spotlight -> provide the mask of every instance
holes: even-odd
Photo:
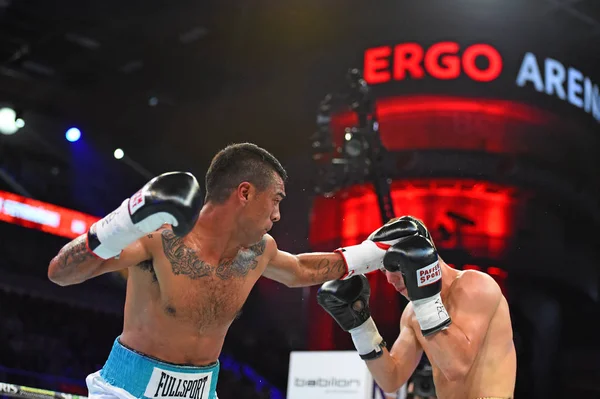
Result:
[[[116,159],[122,159],[124,156],[125,155],[123,150],[119,148],[117,148],[114,152],[114,154],[113,154]]]
[[[360,130],[355,127],[351,128],[346,128],[344,137],[345,139],[343,146],[343,152],[348,156],[352,158],[356,158],[364,154],[365,144],[362,138],[362,134]]]
[[[67,130],[65,134],[66,139],[70,142],[75,142],[79,140],[81,136],[81,133],[79,129],[75,127],[72,127]]]
[[[0,133],[7,135],[11,135],[17,132],[19,128],[16,119],[17,119],[17,115],[14,109],[5,107],[0,109]]]

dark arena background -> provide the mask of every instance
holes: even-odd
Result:
[[[329,250],[362,241],[386,219],[407,214],[421,218],[430,229],[441,257],[454,268],[483,270],[499,283],[510,306],[517,360],[516,398],[600,398],[600,350],[598,338],[600,263],[600,0],[568,0],[284,1],[158,1],[0,0],[0,205],[0,395],[32,398],[86,396],[85,376],[101,368],[122,325],[126,274],[111,273],[75,286],[59,287],[47,280],[48,263],[61,247],[120,204],[154,175],[173,170],[192,171],[201,182],[213,155],[228,144],[248,141],[264,147],[280,159],[290,176],[281,219],[271,231],[280,249],[294,253]],[[293,289],[262,277],[252,291],[240,317],[232,325],[221,356],[218,398],[285,398],[299,380],[290,377],[291,353],[354,350],[351,339],[315,301],[318,286]],[[398,336],[400,316],[408,301],[387,284],[383,273],[370,274],[372,316],[388,344]],[[410,398],[436,397],[426,356],[403,395]],[[318,381],[336,381],[323,374]]]

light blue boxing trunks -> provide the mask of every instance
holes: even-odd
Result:
[[[114,397],[121,399],[217,399],[216,389],[220,365],[218,361],[211,365],[202,367],[178,365],[164,362],[142,354],[122,345],[117,337],[104,367],[99,371],[88,376],[86,380],[90,398],[99,398],[108,399]]]

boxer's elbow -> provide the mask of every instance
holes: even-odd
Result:
[[[384,384],[380,384],[378,381],[377,384],[386,395],[391,394],[398,391],[400,388],[395,385],[383,383]]]
[[[295,288],[304,286],[302,277],[301,276],[302,272],[288,270],[284,269],[268,268],[262,275],[267,278],[275,281],[290,288]]]
[[[66,278],[65,273],[61,272],[60,266],[55,256],[50,263],[48,267],[47,275],[49,280],[55,284],[61,286],[65,286],[73,284]]]
[[[65,280],[58,279],[54,277],[50,277],[49,275],[49,280],[53,283],[63,287],[75,284],[73,282],[69,282]]]
[[[55,284],[62,286],[67,286],[76,284],[80,283],[86,279],[81,277],[80,273],[76,273],[70,268],[61,261],[58,256],[50,262],[47,273],[48,279]]]
[[[68,285],[60,277],[59,273],[57,273],[56,268],[53,264],[54,263],[50,263],[47,274],[48,278],[51,282],[60,286],[63,286]]]
[[[390,393],[397,392],[407,381],[407,379],[403,379],[401,375],[402,371],[395,367],[393,371],[382,377],[384,378],[379,378],[376,382],[385,393]]]
[[[390,379],[388,380],[376,381],[378,386],[382,389],[383,392],[387,394],[391,394],[396,392],[403,386],[399,382],[395,380]]]
[[[56,274],[49,269],[48,273],[48,277],[51,282],[62,287],[73,285],[81,283],[87,279],[75,277],[77,276],[68,276],[60,274]]]
[[[304,279],[299,275],[293,275],[282,281],[281,281],[286,287],[291,288],[299,288],[312,285],[307,281]]]

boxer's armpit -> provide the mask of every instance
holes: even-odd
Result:
[[[151,273],[153,283],[158,283],[157,275],[156,274],[154,268],[153,261],[151,260],[146,260],[138,264],[138,266],[140,269],[145,271]]]

